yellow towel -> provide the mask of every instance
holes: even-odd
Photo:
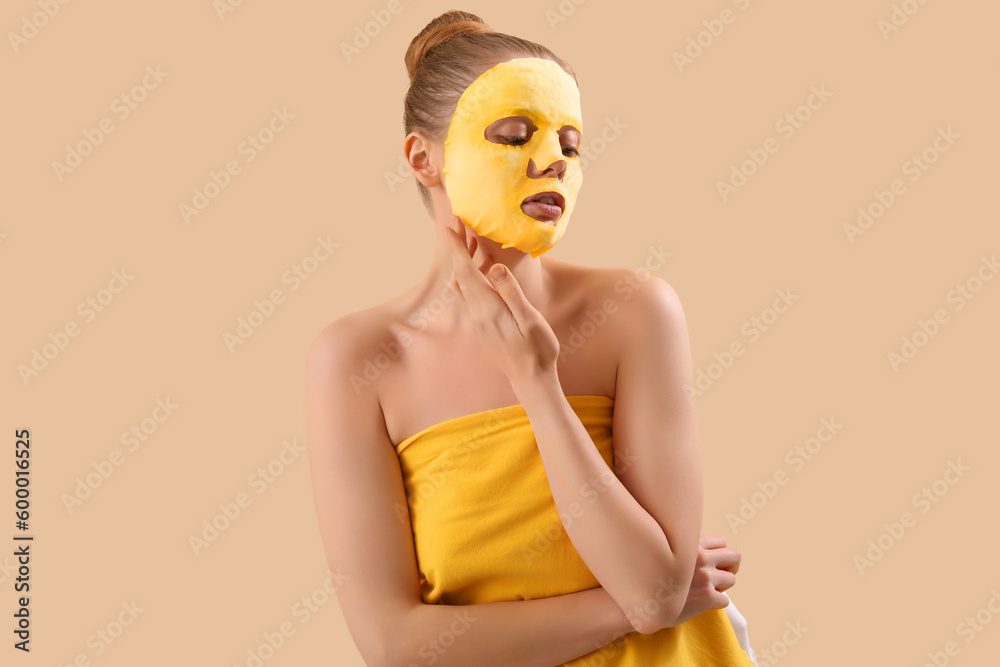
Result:
[[[529,420],[522,405],[512,405],[447,420],[416,433],[397,445],[411,519],[423,602],[430,604],[464,605],[555,596],[600,586],[567,536],[556,508]],[[682,624],[647,635],[634,632],[567,663],[563,667],[605,666],[610,667],[753,667],[753,663],[740,646],[725,610],[709,610]],[[580,395],[566,397],[608,464],[613,469],[612,420],[614,401],[606,396]],[[601,488],[600,480],[593,480],[594,498]]]

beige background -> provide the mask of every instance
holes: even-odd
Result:
[[[321,593],[327,571],[313,511],[306,456],[298,454],[263,488],[252,476],[279,456],[285,441],[304,447],[303,376],[305,348],[326,322],[393,297],[419,279],[428,266],[433,236],[411,176],[393,183],[402,145],[403,52],[412,36],[453,3],[408,1],[349,63],[341,50],[388,2],[330,4],[249,0],[220,15],[210,0],[150,4],[110,0],[69,3],[48,19],[37,0],[4,4],[2,199],[0,220],[3,332],[2,554],[13,552],[13,431],[32,429],[32,649],[30,657],[10,648],[14,557],[0,558],[5,664],[69,665],[80,653],[97,665],[239,665],[285,622],[295,631],[264,665],[362,665],[335,599]],[[949,664],[986,665],[1000,650],[1000,618],[971,635],[956,627],[1000,590],[994,509],[997,505],[997,333],[1000,280],[975,283],[982,258],[997,255],[998,70],[997,3],[897,3],[917,12],[885,38],[878,24],[893,17],[893,2],[804,3],[791,0],[705,3],[571,2],[462,3],[497,29],[545,43],[578,71],[592,157],[572,227],[552,256],[583,264],[639,268],[661,247],[672,256],[654,272],[678,289],[689,321],[695,368],[704,371],[736,340],[745,350],[697,399],[705,468],[704,532],[722,535],[745,553],[732,597],[746,617],[762,665],[922,664],[952,640],[959,650]],[[222,337],[276,288],[286,300],[232,353]],[[780,148],[725,202],[716,184],[771,137]],[[852,244],[843,230],[897,178],[906,191]],[[201,213],[185,221],[179,209],[232,159],[241,170]],[[188,541],[242,492],[252,503],[198,555]],[[907,510],[916,518],[879,561],[860,573],[854,560]],[[106,118],[115,128],[60,182],[52,166]],[[911,360],[894,371],[889,359],[941,307],[949,317]],[[733,21],[681,72],[673,59],[724,9]],[[26,384],[17,372],[71,321],[80,331]],[[312,253],[320,236],[340,245],[296,290],[281,276]],[[771,305],[780,288],[800,297],[754,342],[741,328]],[[116,450],[122,464],[70,513],[63,500]],[[787,479],[744,525],[731,526],[726,517],[782,470]],[[817,433],[824,417],[844,425],[800,470],[785,456]],[[270,123],[274,107],[295,116],[251,162],[238,146]],[[949,126],[958,137],[915,182],[905,165]],[[832,93],[789,138],[775,124],[807,102],[812,85]],[[935,503],[915,504],[912,497],[942,478],[950,459],[970,468]],[[143,610],[100,655],[93,637],[133,601]],[[167,73],[123,119],[115,100],[142,83],[148,67]],[[144,421],[151,434],[132,452],[119,436]],[[77,304],[101,296],[114,298],[88,323]],[[948,293],[968,281],[979,292],[959,309]],[[103,289],[122,268],[134,278],[117,295]],[[606,121],[625,127],[606,144],[594,143]],[[307,620],[295,605],[311,595],[324,602]],[[179,407],[160,424],[152,419],[167,398]],[[786,623],[809,628],[791,645]],[[9,33],[34,35],[15,46]]]

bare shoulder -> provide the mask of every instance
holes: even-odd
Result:
[[[367,309],[343,315],[323,327],[314,338],[309,348],[308,357],[312,359],[318,356],[337,354],[344,355],[356,350],[363,344],[366,334],[370,334],[373,328],[377,326],[378,319],[376,309]]]
[[[348,584],[337,588],[336,594],[350,632],[366,664],[397,664],[398,660],[385,657],[403,649],[389,649],[388,638],[399,639],[399,627],[404,626],[410,610],[421,603],[419,581],[411,527],[405,511],[407,500],[398,460],[387,433],[379,399],[371,385],[354,381],[385,327],[382,309],[378,307],[342,316],[327,325],[314,337],[307,356],[305,409],[306,433],[314,504],[329,571],[363,584]]]
[[[559,281],[586,295],[589,308],[598,308],[609,314],[622,314],[615,318],[627,329],[638,325],[650,317],[656,317],[657,313],[664,315],[683,316],[679,295],[668,281],[644,268],[633,269],[618,267],[597,267],[580,265],[551,259],[549,266]]]
[[[365,375],[365,360],[375,358],[389,335],[388,319],[382,306],[377,306],[344,315],[324,326],[313,339],[308,349],[306,361],[306,378],[308,387],[314,387],[319,383],[344,396],[360,397],[364,393],[373,404],[378,406],[378,397],[372,382]]]

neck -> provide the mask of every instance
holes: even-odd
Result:
[[[434,253],[430,268],[418,288],[418,302],[430,309],[428,316],[432,321],[431,326],[436,329],[460,330],[472,330],[474,325],[458,306],[462,295],[453,293],[448,284],[453,272],[453,253],[444,229],[450,226],[448,221],[437,220]],[[536,258],[513,247],[502,248],[500,243],[479,236],[471,229],[465,228],[466,238],[474,236],[477,240],[477,247],[471,262],[478,268],[489,257],[497,264],[503,264],[518,283],[528,302],[544,314],[552,301],[552,285],[549,271],[542,261],[542,255]],[[490,277],[481,274],[488,282]]]

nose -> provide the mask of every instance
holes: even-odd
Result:
[[[527,176],[534,179],[545,178],[557,178],[562,182],[567,165],[566,160],[557,160],[548,165],[544,171],[538,169],[532,157],[528,162]]]

